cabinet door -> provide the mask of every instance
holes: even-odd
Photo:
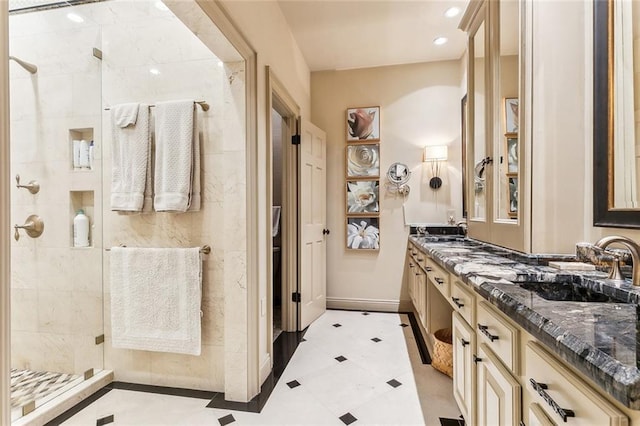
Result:
[[[463,416],[467,424],[471,425],[475,424],[476,376],[475,365],[473,361],[473,354],[475,350],[476,340],[476,335],[469,325],[465,321],[459,313],[454,312],[452,322],[453,346],[453,389],[454,397]]]
[[[410,299],[416,309],[415,288],[415,273],[417,270],[417,266],[409,255],[407,261],[408,262],[406,274],[407,280],[407,287]]]
[[[426,277],[424,273],[419,267],[415,277],[416,281],[417,293],[417,302],[420,319],[426,331],[430,331],[427,322],[426,297]]]
[[[478,348],[477,376],[478,384],[477,390],[478,396],[477,419],[476,424],[480,426],[509,426],[519,424],[521,419],[521,387],[519,383],[485,344],[480,344]]]
[[[529,426],[557,426],[556,423],[551,420],[546,414],[539,404],[535,403],[531,403],[529,409],[529,420],[527,424]]]

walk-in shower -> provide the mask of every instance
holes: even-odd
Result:
[[[20,59],[14,56],[9,56],[9,60],[12,60],[17,63],[27,71],[33,74],[37,73],[38,67],[35,65]]]

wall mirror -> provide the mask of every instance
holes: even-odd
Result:
[[[632,2],[621,0],[594,0],[594,141],[593,159],[594,171],[594,226],[634,228],[640,228],[640,124],[640,100],[634,98],[634,93],[640,93],[640,48],[640,2]]]
[[[410,180],[411,172],[407,165],[397,162],[392,164],[391,164],[387,172],[387,178],[389,182],[389,185],[387,185],[387,189],[403,194],[408,194],[410,190],[408,185],[406,183]]]

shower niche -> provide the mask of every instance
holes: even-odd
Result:
[[[70,247],[75,249],[92,248],[95,246],[94,236],[95,222],[95,202],[94,191],[70,191],[70,208],[69,212],[70,216]],[[89,246],[76,246],[74,243],[74,220],[80,210],[88,219],[88,236]]]
[[[92,171],[94,168],[94,154],[93,150],[94,132],[94,128],[78,128],[76,129],[69,129],[69,134],[68,138],[70,157],[70,166],[73,171]]]

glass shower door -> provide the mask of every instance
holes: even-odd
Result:
[[[45,402],[80,383],[103,368],[102,207],[102,172],[100,158],[101,112],[101,63],[99,56],[102,29],[91,21],[86,6],[11,12],[9,19],[10,53],[13,57],[10,64],[11,172],[22,187],[15,186],[11,193],[11,219],[18,226],[12,243],[11,276],[11,393],[12,421],[29,413]],[[80,209],[89,219],[89,246],[75,247],[73,229],[74,217]],[[42,223],[42,233],[32,232],[38,218]]]

